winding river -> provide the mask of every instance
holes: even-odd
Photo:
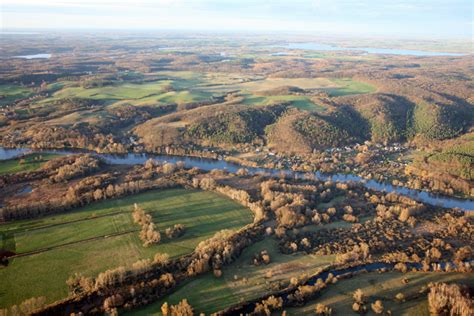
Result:
[[[442,196],[427,192],[404,187],[394,186],[388,183],[365,179],[361,177],[351,174],[327,174],[319,172],[314,172],[315,178],[325,181],[329,180],[343,182],[349,182],[349,181],[362,183],[366,188],[378,191],[387,192],[394,192],[424,203],[445,208],[457,208],[467,211],[474,211],[474,200],[468,199],[464,199]],[[103,154],[93,153],[111,164],[143,164],[147,159],[151,158],[163,162],[174,162],[183,161],[186,167],[196,167],[203,170],[209,171],[213,169],[224,169],[230,172],[235,172],[243,166],[237,164],[221,160],[217,160],[205,158],[199,158],[183,156],[175,156],[152,154],[140,154],[136,153],[120,154]],[[30,153],[42,153],[73,154],[90,152],[85,150],[35,150],[28,148],[21,148],[9,149],[0,147],[0,160],[4,160],[9,159]],[[287,169],[274,169],[254,167],[245,167],[251,174],[261,173],[265,173],[273,175],[279,175],[283,173],[288,176],[299,177],[305,176],[308,172],[300,172]]]

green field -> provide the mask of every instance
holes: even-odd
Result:
[[[140,99],[154,95],[164,93],[164,88],[170,85],[171,81],[165,80],[155,82],[139,84],[126,83],[93,88],[75,87],[67,87],[60,90],[54,94],[54,97],[59,98],[64,98],[73,97],[100,100],[107,100]]]
[[[270,284],[280,282],[286,285],[292,277],[298,277],[305,273],[309,275],[313,274],[317,268],[330,264],[334,260],[334,256],[318,256],[297,254],[293,255],[284,255],[279,253],[276,240],[268,237],[262,241],[258,242],[246,249],[236,261],[223,269],[223,274],[222,278],[217,278],[211,273],[199,276],[179,286],[176,291],[160,300],[142,309],[129,312],[130,315],[161,315],[160,308],[163,303],[175,304],[185,297],[197,313],[203,312],[209,314],[223,309],[239,302],[257,298],[268,292],[272,291]],[[253,255],[265,249],[271,255],[271,264],[256,266],[252,264]],[[270,271],[272,275],[267,275]]]
[[[4,85],[0,85],[0,106],[3,106],[11,103],[15,101],[16,100],[25,98],[29,97],[33,95],[33,91],[29,88],[17,85],[6,84]]]
[[[248,94],[243,94],[244,99],[242,103],[247,105],[262,106],[270,105],[284,102],[288,102],[293,106],[302,110],[313,111],[320,112],[326,110],[323,106],[313,103],[309,97],[303,96],[292,95],[270,96],[263,96]]]
[[[293,106],[303,110],[320,112],[325,110],[325,107],[313,102],[311,96],[292,94],[281,94],[285,89],[279,92],[278,89],[286,87],[294,87],[316,92],[320,91],[326,92],[331,96],[342,96],[346,95],[371,93],[375,91],[375,87],[366,83],[353,80],[349,78],[340,79],[324,78],[268,78],[262,79],[260,78],[240,83],[234,77],[234,83],[221,84],[217,84],[202,88],[212,92],[240,91],[240,95],[243,99],[242,104],[261,106],[284,102],[288,102]]]
[[[41,104],[45,104],[53,100],[68,98],[77,98],[90,99],[100,101],[104,101],[108,104],[114,106],[119,106],[123,104],[129,104],[138,106],[175,103],[179,104],[208,101],[214,94],[207,91],[193,89],[201,82],[196,74],[192,77],[190,72],[177,72],[173,76],[173,72],[170,73],[159,73],[158,77],[163,79],[144,83],[118,83],[101,87],[87,88],[75,86],[71,83],[58,88],[51,98],[42,101]]]
[[[332,315],[356,315],[352,310],[352,305],[354,301],[352,297],[353,292],[359,288],[363,291],[367,298],[369,303],[368,307],[370,311],[367,315],[375,315],[370,308],[370,303],[372,303],[377,299],[381,299],[386,310],[391,310],[394,315],[424,315],[429,316],[426,295],[414,300],[408,300],[402,303],[397,302],[394,298],[397,293],[402,293],[406,296],[412,295],[418,293],[422,286],[426,285],[430,282],[462,282],[474,285],[474,278],[471,276],[467,278],[465,273],[434,273],[412,272],[404,274],[396,272],[388,272],[386,273],[369,273],[360,275],[350,279],[343,280],[331,285],[322,292],[321,296],[302,307],[286,309],[289,315],[315,315],[314,311],[317,303],[325,304],[333,309]],[[408,279],[408,285],[403,282],[404,278]]]
[[[301,89],[305,89],[309,90],[318,89],[337,88],[339,84],[335,84],[332,79],[324,78],[266,78],[262,80],[256,80],[239,84],[234,87],[244,91],[249,91],[253,92],[262,91],[267,91],[275,89],[286,86],[296,87]]]
[[[190,90],[188,91],[172,91],[161,94],[148,96],[134,101],[127,101],[128,103],[139,106],[143,105],[158,104],[173,104],[171,103],[179,104],[183,104],[197,102],[201,102],[205,101],[210,100],[213,95],[212,93],[204,91]]]
[[[349,78],[345,78],[341,79],[333,79],[331,80],[340,87],[326,89],[327,93],[332,97],[350,95],[359,94],[363,94],[372,93],[376,91],[375,87],[367,83],[356,81]]]
[[[220,96],[231,91],[239,91],[243,104],[259,106],[284,102],[288,102],[293,106],[303,110],[314,111],[322,111],[326,108],[312,101],[311,96],[305,95],[290,94],[277,91],[283,87],[294,87],[316,92],[320,91],[327,92],[331,96],[340,96],[354,94],[361,94],[374,92],[375,88],[368,84],[350,79],[314,78],[273,78],[251,77],[239,74],[207,73],[202,73],[186,71],[167,71],[150,74],[155,81],[141,83],[121,82],[112,85],[90,88],[85,88],[73,82],[61,82],[60,84],[50,85],[50,90],[55,91],[50,98],[39,101],[37,105],[46,105],[56,100],[68,98],[79,98],[95,100],[103,102],[110,107],[118,107],[124,105],[147,106],[171,104],[184,104],[209,101],[216,96]],[[73,113],[71,118],[54,122],[58,124],[70,123],[74,121],[81,122],[96,123],[104,113],[95,110],[90,112]]]
[[[104,111],[89,110],[87,111],[83,111],[73,112],[69,114],[47,121],[48,124],[53,125],[64,125],[80,123],[87,123],[92,125],[99,124],[104,120],[111,117],[110,113],[104,110]]]
[[[25,157],[12,159],[8,160],[0,161],[0,174],[15,173],[21,172],[32,171],[39,169],[45,162],[59,156],[54,154],[32,154]]]
[[[349,78],[266,78],[264,79],[256,79],[246,82],[233,84],[217,85],[212,86],[211,91],[227,91],[238,90],[243,92],[254,93],[270,91],[284,87],[294,87],[306,90],[324,91],[329,93],[332,96],[337,96],[353,94],[361,94],[370,93],[376,91],[375,87],[367,83],[362,82]]]
[[[122,265],[127,266],[140,259],[153,257],[155,253],[162,252],[174,257],[191,252],[199,242],[212,236],[216,232],[223,229],[236,229],[252,222],[252,213],[237,203],[216,193],[205,191],[178,189],[171,189],[162,191],[153,191],[124,198],[105,201],[87,206],[70,213],[52,216],[36,220],[22,221],[0,225],[0,245],[4,248],[21,253],[33,251],[55,246],[56,248],[39,253],[13,259],[7,267],[0,269],[0,307],[12,305],[34,296],[46,296],[49,302],[67,296],[65,280],[77,271],[87,276],[93,276],[104,270]],[[131,213],[134,203],[138,203],[152,216],[157,227],[162,232],[168,227],[178,223],[185,225],[186,231],[183,236],[171,241],[166,239],[162,233],[162,243],[147,248],[143,247],[138,235],[139,226],[132,222]],[[121,234],[117,236],[107,236],[112,234]]]

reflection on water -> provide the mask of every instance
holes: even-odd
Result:
[[[464,54],[457,53],[437,52],[416,50],[398,49],[384,48],[362,47],[355,48],[351,47],[341,47],[322,44],[310,42],[304,43],[290,43],[284,47],[291,49],[313,50],[318,51],[362,51],[371,54],[387,54],[398,55],[421,56],[463,56]]]
[[[0,160],[5,160],[17,157],[32,151],[30,149],[24,148],[7,149],[2,147],[0,147]]]
[[[30,185],[28,185],[22,188],[23,189],[18,190],[16,194],[18,194],[18,195],[31,193],[33,189]]]
[[[328,180],[344,182],[352,181],[361,183],[367,188],[384,192],[393,192],[410,197],[418,201],[432,205],[448,208],[457,208],[470,211],[474,211],[474,201],[469,199],[461,199],[436,195],[428,192],[395,186],[388,183],[372,180],[368,180],[352,174],[324,174],[320,172],[315,172],[314,175],[319,179],[324,181]],[[188,168],[196,167],[203,170],[209,171],[213,169],[224,169],[230,172],[235,172],[243,166],[221,160],[180,156],[174,156],[151,154],[138,154],[134,153],[124,154],[101,154],[93,153],[102,158],[107,162],[111,164],[143,164],[147,159],[151,158],[163,162],[170,162],[174,163],[182,160]],[[7,149],[0,147],[0,160],[9,159],[30,152],[56,153],[59,154],[72,154],[88,151],[82,150],[48,150],[38,151],[25,148]],[[284,174],[292,177],[301,178],[308,174],[304,172],[298,172],[286,169],[276,169],[245,167],[251,174],[262,173],[277,175]]]
[[[14,56],[13,58],[30,59],[47,59],[51,58],[51,54],[43,53],[44,54],[40,54],[26,55]]]

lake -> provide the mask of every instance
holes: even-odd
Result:
[[[15,56],[11,57],[14,58],[18,58],[31,60],[29,59],[47,59],[51,58],[52,55],[47,53],[42,53],[42,54],[25,55]]]
[[[395,55],[422,56],[463,56],[466,54],[456,53],[439,52],[416,50],[399,49],[385,48],[361,47],[353,48],[355,47],[342,47],[323,44],[311,42],[304,42],[302,43],[290,43],[285,46],[283,45],[280,47],[285,47],[289,49],[313,50],[318,51],[362,51],[371,54],[390,54]]]

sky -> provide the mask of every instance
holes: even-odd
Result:
[[[85,29],[162,30],[267,32],[307,33],[318,35],[335,34],[428,37],[473,38],[473,0],[292,0],[283,1],[276,0],[0,0],[0,26],[3,31],[15,29],[55,29],[60,30]]]

